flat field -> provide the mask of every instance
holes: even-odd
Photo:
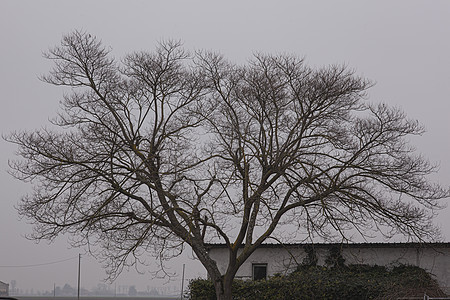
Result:
[[[168,297],[170,296],[165,297],[161,296],[147,297],[125,297],[121,296],[113,297],[115,296],[109,297],[99,297],[85,296],[87,297],[80,296],[80,300],[177,300],[181,298],[179,297]],[[42,296],[10,296],[20,300],[77,300],[77,297],[64,297]]]

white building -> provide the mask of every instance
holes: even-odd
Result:
[[[259,279],[272,276],[277,273],[285,274],[292,271],[308,257],[306,249],[313,249],[319,265],[325,265],[325,260],[330,254],[330,248],[339,249],[342,256],[345,260],[345,264],[361,264],[387,266],[393,266],[401,264],[419,266],[435,276],[442,289],[446,292],[450,292],[450,243],[355,243],[351,244],[263,244],[245,261],[236,274],[236,278],[247,279]],[[210,257],[215,260],[220,271],[225,273],[228,262],[228,250],[224,244],[208,244]]]
[[[0,281],[0,296],[8,296],[9,294],[9,284],[3,283],[5,282]]]

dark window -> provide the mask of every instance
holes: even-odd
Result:
[[[266,279],[267,275],[267,264],[254,264],[252,265],[253,269],[253,280],[259,280]]]

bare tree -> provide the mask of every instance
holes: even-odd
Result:
[[[35,223],[32,239],[52,239],[63,233],[72,234],[74,245],[97,245],[113,279],[127,265],[136,263],[144,254],[152,254],[163,260],[178,254],[185,243],[190,246],[214,282],[218,299],[231,299],[231,283],[239,267],[261,243],[271,238],[283,239],[283,233],[290,232],[300,237],[335,237],[348,238],[348,230],[356,230],[364,237],[378,230],[389,236],[399,233],[420,240],[435,239],[437,232],[430,220],[441,199],[449,196],[449,191],[431,183],[425,178],[436,169],[408,144],[408,137],[423,134],[423,129],[416,121],[410,120],[399,110],[383,104],[373,105],[364,102],[365,92],[372,84],[341,65],[317,69],[308,68],[302,59],[292,56],[257,55],[246,65],[234,65],[216,53],[202,52],[190,55],[176,42],[162,42],[153,53],[141,52],[130,54],[117,63],[98,39],[84,32],[73,32],[63,38],[61,45],[49,50],[46,57],[54,61],[54,69],[42,79],[51,84],[71,87],[70,92],[63,97],[61,114],[51,122],[57,128],[13,133],[5,138],[18,145],[18,155],[24,159],[10,163],[13,175],[22,180],[33,182],[33,194],[24,197],[18,207],[19,213]],[[226,272],[221,274],[215,262],[208,256],[207,245],[211,242],[222,242],[228,246],[229,262]]]

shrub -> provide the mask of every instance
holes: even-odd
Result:
[[[339,267],[301,266],[294,272],[286,276],[275,276],[265,281],[249,281],[235,280],[233,284],[233,298],[237,300],[252,300],[265,299],[269,300],[288,299],[392,299],[408,296],[423,296],[424,292],[433,296],[445,296],[429,273],[419,267],[402,265],[389,270],[383,266],[352,265]],[[216,300],[213,282],[201,279],[190,281],[189,288],[189,295],[191,300]]]

